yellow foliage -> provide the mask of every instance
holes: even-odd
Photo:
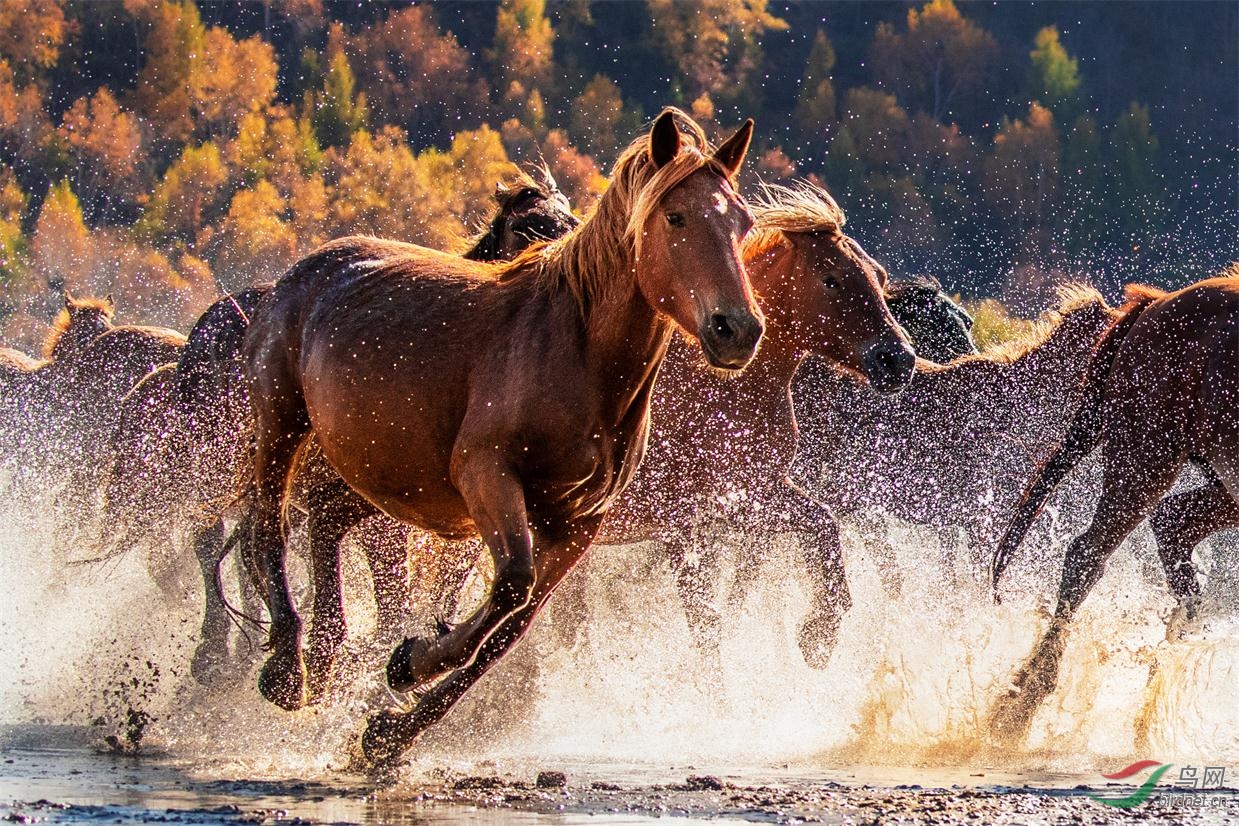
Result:
[[[505,87],[513,80],[518,80],[527,87],[545,87],[551,78],[554,32],[550,21],[545,14],[545,0],[503,0],[497,13],[495,40],[495,61],[501,69]]]
[[[1061,146],[1050,110],[1035,102],[1030,105],[1027,121],[1005,119],[995,137],[992,154],[985,160],[986,186],[984,193],[988,200],[1007,214],[1012,215],[1021,231],[1027,224],[1038,227],[1048,216],[1056,200],[1061,160]]]
[[[200,229],[207,226],[209,213],[215,205],[229,176],[215,143],[207,142],[198,147],[187,146],[178,159],[166,172],[163,180],[158,183],[145,209],[138,226],[139,234],[162,241],[178,240],[193,244],[197,242]]]
[[[4,0],[0,5],[0,56],[12,62],[13,66],[28,80],[36,69],[48,69],[58,62],[61,47],[71,28],[65,17],[61,0]]]
[[[32,245],[35,267],[50,283],[60,282],[69,288],[87,292],[81,288],[87,285],[94,269],[94,246],[90,231],[85,224],[80,204],[68,181],[63,180],[51,187],[42,205],[36,222]]]
[[[695,98],[703,92],[715,94],[734,92],[760,60],[760,36],[767,31],[786,30],[787,23],[767,10],[767,0],[702,0],[690,3],[673,0],[646,0],[654,23],[654,30],[666,55],[678,68],[687,85],[688,94]]]
[[[988,352],[1011,342],[1027,340],[1034,335],[1038,328],[1036,321],[1015,317],[999,300],[987,298],[979,301],[965,303],[965,307],[975,320],[970,332],[980,352]]]
[[[295,260],[297,249],[296,233],[285,217],[287,203],[273,185],[264,180],[257,183],[253,188],[239,191],[233,198],[216,239],[217,249],[215,273],[222,287],[233,292],[256,282],[272,281]]]

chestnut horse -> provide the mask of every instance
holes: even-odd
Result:
[[[56,361],[70,359],[88,345],[93,339],[114,327],[114,303],[110,295],[103,299],[74,297],[65,291],[63,308],[56,315],[42,345],[42,358],[35,358],[13,348],[0,348],[0,425],[6,457],[15,459],[20,466],[32,458],[22,455],[28,445],[42,445],[44,433],[41,417],[36,414],[46,406],[45,389],[54,371],[48,370]]]
[[[1008,737],[1023,734],[1041,700],[1054,690],[1070,620],[1103,571],[1106,560],[1159,501],[1189,461],[1203,467],[1209,480],[1206,487],[1165,500],[1157,518],[1162,525],[1199,519],[1198,526],[1219,529],[1239,523],[1239,265],[1232,265],[1224,275],[1169,293],[1138,285],[1128,286],[1123,311],[1099,343],[1083,380],[1083,400],[1060,447],[1033,475],[994,556],[993,579],[995,589],[1020,542],[1054,489],[1079,461],[1102,443],[1103,489],[1091,525],[1067,549],[1055,613],[1049,627],[1015,679],[1015,689],[990,719],[995,731]],[[1173,595],[1190,611],[1199,591],[1187,541],[1158,546],[1160,555]]]
[[[492,553],[496,575],[485,603],[470,619],[432,640],[408,639],[393,654],[386,673],[393,689],[409,692],[447,673],[409,713],[385,713],[369,722],[362,748],[371,761],[395,757],[444,714],[520,638],[553,589],[587,549],[610,504],[630,480],[645,448],[651,388],[676,323],[696,334],[712,366],[736,371],[752,360],[763,329],[738,249],[753,220],[732,186],[752,135],[752,121],[710,155],[701,129],[681,114],[690,132],[682,134],[670,109],[620,156],[606,192],[586,223],[555,243],[535,248],[507,264],[487,265],[398,242],[352,237],[328,244],[291,268],[260,308],[246,336],[246,375],[255,418],[255,505],[252,549],[266,578],[272,654],[260,676],[260,692],[286,709],[305,703],[305,668],[300,649],[301,625],[287,588],[280,518],[286,485],[300,444],[313,431],[328,462],[352,488],[390,515],[452,540],[480,534]]]
[[[745,263],[768,323],[760,358],[740,375],[721,377],[702,368],[691,349],[673,342],[652,400],[651,448],[633,483],[608,515],[596,541],[614,543],[659,539],[670,560],[694,639],[707,655],[715,658],[722,622],[713,598],[719,574],[710,543],[693,542],[692,530],[702,520],[721,521],[731,532],[747,533],[760,544],[772,533],[797,533],[813,591],[808,616],[801,627],[800,645],[808,663],[822,668],[832,647],[840,618],[850,603],[837,532],[830,511],[801,490],[788,476],[798,445],[798,432],[789,390],[793,376],[804,357],[813,353],[866,380],[881,394],[898,392],[912,376],[916,356],[883,300],[888,273],[843,231],[845,215],[826,192],[805,183],[792,188],[768,187],[755,207],[756,227],[743,244]],[[760,563],[759,552],[739,561],[731,600],[734,606]]]
[[[1032,336],[977,355],[960,357],[943,366],[920,361],[915,377],[897,397],[877,397],[862,383],[815,359],[807,361],[793,381],[793,396],[803,438],[796,472],[807,488],[841,517],[877,511],[952,534],[964,531],[978,566],[989,566],[980,549],[992,547],[997,530],[1018,497],[1018,491],[1036,463],[1051,452],[1067,430],[1079,393],[1079,379],[1098,340],[1115,316],[1098,291],[1080,287],[1065,288],[1057,308],[1045,316]]]
[[[251,412],[241,376],[240,351],[251,316],[272,287],[262,284],[223,298],[208,308],[194,325],[176,368],[151,374],[127,397],[112,444],[112,463],[105,494],[101,556],[108,556],[139,544],[162,548],[178,529],[184,529],[200,566],[205,595],[202,635],[190,670],[201,683],[211,681],[226,658],[230,622],[218,584],[219,568],[226,547],[220,511],[231,498],[240,469],[250,461],[244,446]],[[509,259],[535,242],[557,238],[579,224],[549,170],[539,166],[496,185],[496,213],[462,256],[480,261]],[[391,542],[367,542],[381,623],[396,624],[408,608],[408,578],[404,532],[392,538],[389,525],[382,535]],[[368,516],[381,513],[340,483],[330,469],[312,476],[318,482],[310,490],[339,498],[336,509],[352,503]],[[309,532],[316,537],[329,531],[316,523]],[[329,487],[323,476],[333,477],[337,484]],[[248,526],[243,514],[238,531]],[[311,508],[321,520],[325,511]]]
[[[743,244],[744,262],[768,323],[760,358],[740,375],[722,377],[704,368],[695,349],[677,337],[671,342],[651,402],[650,449],[632,484],[614,504],[594,542],[608,544],[660,539],[671,563],[691,631],[700,649],[716,660],[721,620],[711,598],[719,574],[711,550],[693,545],[692,528],[705,519],[722,519],[734,531],[797,532],[814,588],[813,603],[801,635],[801,647],[811,665],[824,665],[840,616],[850,602],[832,515],[787,478],[799,438],[788,392],[792,377],[805,355],[816,354],[868,380],[881,392],[896,392],[912,375],[915,357],[883,301],[887,272],[843,231],[844,215],[828,193],[804,183],[793,188],[769,187],[755,209],[756,227]],[[435,587],[458,594],[474,562],[476,549],[464,547],[465,557],[453,558],[454,549],[436,548],[427,563]],[[585,615],[581,589],[572,589],[556,607],[578,621]],[[748,558],[741,565],[747,573],[759,567],[760,558]],[[737,579],[747,584],[751,577],[737,571]]]

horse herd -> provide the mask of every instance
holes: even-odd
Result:
[[[1114,549],[1150,510],[1168,581],[1187,612],[1199,592],[1190,552],[1208,534],[1239,522],[1239,268],[1172,294],[1134,287],[1118,311],[1089,288],[1073,288],[1032,341],[977,354],[967,314],[930,282],[895,282],[844,230],[844,215],[827,193],[811,185],[767,186],[747,202],[735,185],[753,132],[751,121],[716,148],[684,113],[668,109],[617,160],[607,190],[590,216],[579,221],[545,169],[498,190],[496,215],[468,252],[456,256],[397,241],[355,236],[328,243],[299,261],[276,282],[223,298],[203,314],[187,338],[165,329],[114,325],[112,301],[67,297],[40,360],[0,350],[0,433],[14,484],[34,490],[57,478],[56,510],[93,516],[88,541],[99,559],[145,547],[153,563],[174,566],[189,546],[199,562],[207,599],[192,674],[207,684],[227,665],[233,609],[224,598],[222,564],[231,552],[268,613],[268,658],[259,675],[260,693],[289,711],[321,700],[347,632],[340,578],[341,543],[350,535],[366,549],[381,628],[407,624],[414,582],[441,612],[435,632],[400,642],[386,665],[389,686],[417,697],[412,710],[379,712],[361,740],[368,761],[396,759],[513,645],[592,543],[652,542],[672,570],[694,641],[709,658],[760,567],[762,541],[747,544],[721,606],[718,548],[698,535],[706,523],[757,537],[794,533],[811,596],[797,639],[807,663],[824,667],[851,601],[835,515],[876,508],[946,530],[965,530],[974,549],[988,547],[1004,526],[993,568],[994,586],[1055,486],[1100,442],[1104,493],[1091,527],[1068,550],[1054,621],[990,720],[995,731],[1017,737],[1055,683],[1068,623]],[[312,621],[306,634],[286,574],[292,523],[301,523],[311,570]],[[447,621],[484,546],[494,574],[481,606],[457,625]],[[1159,501],[1188,461],[1205,470],[1206,486]],[[560,598],[567,617],[583,611],[579,590],[566,588]]]

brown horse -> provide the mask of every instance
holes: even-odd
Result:
[[[650,393],[675,323],[696,334],[712,366],[736,371],[751,361],[763,329],[738,249],[753,220],[732,186],[752,134],[752,121],[710,155],[701,129],[682,115],[690,132],[681,133],[670,110],[620,156],[607,191],[586,223],[561,240],[529,251],[509,264],[486,265],[397,242],[355,237],[331,243],[294,266],[261,307],[246,337],[246,370],[256,422],[254,549],[266,579],[273,654],[261,672],[260,691],[286,709],[305,704],[305,671],[300,648],[301,626],[287,589],[280,524],[281,503],[297,449],[313,431],[326,458],[348,484],[390,515],[450,539],[480,534],[492,553],[496,575],[485,604],[467,621],[432,640],[406,640],[393,655],[386,672],[392,688],[407,692],[451,671],[408,714],[384,714],[371,721],[362,744],[369,758],[394,757],[444,714],[520,637],[557,584],[587,549],[607,509],[631,478],[644,450]]]
[[[1171,487],[1185,465],[1192,461],[1205,469],[1209,482],[1204,488],[1165,500],[1157,518],[1163,527],[1197,519],[1200,527],[1186,533],[1197,538],[1205,525],[1218,529],[1239,523],[1239,265],[1234,265],[1221,277],[1203,281],[1171,294],[1138,285],[1127,287],[1127,303],[1098,346],[1083,381],[1083,398],[1071,427],[1057,451],[1035,472],[995,553],[993,575],[995,589],[1022,538],[1057,485],[1079,461],[1102,443],[1103,491],[1089,528],[1071,543],[1066,554],[1055,614],[1049,627],[1015,679],[1015,691],[997,708],[991,722],[995,731],[1008,737],[1024,734],[1040,701],[1055,689],[1069,621],[1103,572],[1106,560]],[[1188,606],[1200,593],[1190,555],[1193,546],[1182,540],[1158,547],[1174,597]]]
[[[797,464],[798,478],[805,479],[806,487],[841,516],[877,511],[954,534],[962,529],[974,549],[992,547],[997,526],[1013,505],[1019,489],[1038,460],[1049,454],[1067,430],[1078,396],[1079,377],[1114,313],[1095,289],[1076,287],[1066,289],[1056,310],[1047,314],[1030,337],[980,355],[960,357],[945,366],[919,361],[917,372],[902,394],[879,398],[861,383],[816,359],[807,361],[794,380],[793,396],[802,431],[802,449]]]
[[[263,284],[220,299],[198,318],[176,368],[151,374],[126,399],[113,440],[99,547],[103,557],[140,545],[163,550],[171,537],[183,528],[200,566],[205,596],[202,636],[190,670],[203,683],[212,681],[227,658],[230,621],[217,581],[225,546],[221,511],[230,500],[241,468],[249,463],[244,443],[250,428],[250,408],[241,377],[240,349],[253,312],[273,287]],[[539,166],[496,185],[494,216],[470,244],[463,257],[480,261],[509,259],[536,242],[556,238],[580,224],[548,169]],[[381,625],[396,625],[407,610],[409,596],[405,530],[393,535],[393,522],[385,517],[367,543]],[[382,513],[354,494],[328,466],[310,471],[292,504],[309,511],[316,521],[308,528],[311,537],[322,537],[333,529],[331,514],[348,507],[372,516]],[[344,630],[342,607],[338,623],[326,618],[314,628]],[[326,587],[315,588],[316,605],[333,602]],[[164,552],[154,561],[157,568],[180,556]],[[317,497],[326,500],[321,508],[303,505]],[[240,532],[249,525],[241,512]]]
[[[823,665],[849,598],[834,521],[827,510],[802,492],[787,476],[799,439],[789,396],[790,381],[801,361],[811,353],[870,381],[881,392],[896,392],[911,376],[916,359],[882,299],[887,272],[843,231],[844,214],[827,193],[805,183],[795,188],[769,187],[755,209],[756,226],[743,245],[744,262],[768,323],[760,358],[740,375],[722,376],[703,367],[697,351],[678,337],[671,342],[651,401],[650,449],[632,484],[615,503],[594,542],[608,544],[659,539],[669,557],[691,629],[701,649],[715,659],[722,619],[711,598],[719,573],[710,549],[694,546],[692,528],[707,518],[724,522],[732,529],[760,533],[797,532],[814,585],[813,603],[801,634],[801,647],[811,664]],[[458,594],[476,556],[476,549],[466,547],[464,558],[454,558],[452,551],[438,546],[422,564],[430,570],[433,587]],[[578,620],[586,613],[579,589],[573,589],[556,605]],[[756,569],[759,558],[743,560],[745,570]]]
[[[185,336],[172,329],[123,324],[99,335],[68,358],[55,360],[42,374],[43,382],[41,404],[33,412],[41,421],[47,449],[41,453],[43,473],[65,480],[58,499],[61,505],[71,509],[75,523],[79,509],[93,514],[108,462],[108,447],[125,397],[146,374],[164,364],[176,361],[185,343]]]
[[[912,376],[916,356],[883,301],[888,273],[843,231],[844,214],[826,192],[806,184],[793,188],[769,187],[755,208],[756,228],[744,242],[744,260],[768,323],[760,359],[738,376],[721,376],[703,369],[694,352],[680,341],[672,344],[652,400],[651,448],[633,483],[610,512],[596,540],[605,544],[659,539],[668,554],[695,641],[710,656],[715,657],[722,623],[713,598],[719,571],[709,543],[693,543],[693,526],[709,519],[759,539],[773,533],[796,533],[813,583],[812,603],[800,634],[800,645],[809,663],[822,667],[833,644],[838,622],[850,602],[834,520],[826,508],[804,493],[788,476],[797,449],[798,432],[788,389],[802,359],[813,353],[864,379],[880,393],[897,393]],[[760,558],[742,559],[737,568],[756,569]]]
[[[44,432],[38,412],[46,405],[46,388],[53,373],[49,368],[57,361],[71,359],[99,335],[113,329],[115,307],[110,295],[103,299],[91,298],[75,298],[66,291],[63,306],[54,319],[42,345],[42,358],[35,358],[13,348],[0,348],[0,426],[6,455],[22,465],[32,458],[25,453],[43,442]]]

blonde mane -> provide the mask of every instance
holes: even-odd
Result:
[[[1087,283],[1067,283],[1057,288],[1058,305],[1040,318],[1029,332],[998,345],[981,354],[966,356],[959,360],[983,360],[998,363],[1011,363],[1046,345],[1063,325],[1075,315],[1085,313],[1113,313],[1114,311],[1097,289]]]
[[[558,240],[530,248],[510,262],[497,265],[497,276],[502,280],[533,278],[548,291],[569,290],[585,315],[608,291],[617,277],[628,277],[639,255],[643,228],[666,194],[698,170],[710,168],[729,181],[727,169],[711,156],[711,148],[703,131],[689,116],[677,109],[668,108],[676,116],[680,129],[681,147],[676,156],[660,168],[654,168],[649,155],[649,134],[643,134],[632,142],[617,160],[606,191],[593,211],[579,227]]]
[[[43,359],[50,359],[57,355],[56,349],[64,337],[73,327],[74,315],[70,313],[69,305],[61,308],[53,320],[50,328],[44,340],[41,351]],[[93,311],[104,319],[106,327],[111,327],[114,316],[114,307],[109,299],[68,297],[67,301],[71,304],[74,312]]]
[[[749,203],[755,217],[755,226],[744,241],[746,255],[757,254],[778,244],[783,233],[842,233],[846,220],[845,214],[830,194],[823,189],[807,181],[798,181],[790,185],[763,184],[756,198]]]

